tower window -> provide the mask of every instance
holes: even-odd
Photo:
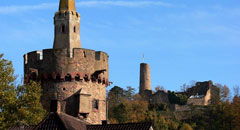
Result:
[[[66,29],[65,30],[65,25],[63,23],[61,26],[61,32],[64,33],[65,33]]]
[[[94,99],[93,104],[93,108],[98,109],[99,109],[99,100]]]
[[[89,80],[89,78],[87,74],[84,76],[84,81],[88,82]]]
[[[84,57],[86,57],[86,52],[84,50],[83,55],[84,53]]]
[[[74,29],[74,33],[76,33],[76,26],[74,26],[73,31]]]
[[[69,74],[68,73],[65,77],[65,81],[71,81],[71,75]]]
[[[78,73],[75,77],[75,81],[80,81],[80,77]]]
[[[31,74],[31,78],[33,81],[37,80],[37,76],[36,72],[32,72]]]

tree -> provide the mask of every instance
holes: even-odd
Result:
[[[41,104],[40,101],[41,93],[41,88],[40,84],[32,81],[30,83],[22,85],[14,86],[15,77],[14,74],[14,69],[13,69],[11,61],[2,58],[4,54],[1,54],[0,57],[0,129],[6,129],[12,126],[17,125],[35,125],[40,122],[43,118],[45,114],[45,110],[43,109]]]
[[[185,83],[181,86],[180,85],[180,89],[182,92],[186,92],[189,87],[190,89],[190,86]]]
[[[13,114],[16,110],[16,96],[14,82],[15,78],[14,74],[14,70],[12,66],[12,62],[5,59],[3,59],[3,54],[0,54],[0,129],[5,129],[12,125],[16,119],[17,118],[15,114]]]
[[[234,129],[239,130],[240,128],[240,122],[239,124],[240,120],[240,96],[234,96],[232,104],[231,112],[232,110],[234,114],[233,115],[233,127]]]
[[[234,88],[233,86],[234,96],[238,96],[236,97],[240,96],[240,87],[239,86],[235,86]]]
[[[175,94],[174,92],[168,91],[168,98],[170,103],[173,104],[185,105],[187,102],[188,97],[186,95],[182,94]]]
[[[223,101],[230,100],[231,96],[230,98],[230,88],[229,90],[228,86],[224,85],[224,86],[220,84],[216,84],[216,85],[220,90],[220,100]]]
[[[16,93],[17,91],[17,104],[16,104],[18,108],[18,121],[19,121],[28,125],[35,125],[39,123],[44,117],[45,115],[45,111],[43,108],[41,103],[40,102],[40,98],[42,94],[41,86],[40,83],[34,82],[35,81],[31,81],[28,83],[23,85],[19,85],[17,88]]]
[[[165,90],[164,86],[159,85],[155,87],[155,88],[156,93],[158,91],[165,91],[166,93],[166,88]]]
[[[191,127],[192,126],[187,123],[183,123],[180,129],[181,130],[193,130],[193,128]]]

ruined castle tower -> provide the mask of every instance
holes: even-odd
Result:
[[[43,106],[46,110],[51,111],[53,104],[58,104],[57,110],[66,113],[75,117],[83,119],[92,124],[101,124],[102,120],[106,120],[106,88],[109,84],[109,78],[108,55],[104,52],[85,49],[81,48],[80,37],[80,15],[76,12],[74,0],[60,0],[59,10],[55,14],[54,20],[55,28],[55,35],[53,49],[45,49],[42,51],[36,51],[30,52],[24,55],[24,82],[28,82],[31,80],[40,81],[43,91],[43,95],[41,99]]]
[[[140,95],[143,95],[145,90],[151,90],[151,81],[150,72],[150,68],[149,64],[143,63],[141,63],[140,66],[140,84],[139,91]]]

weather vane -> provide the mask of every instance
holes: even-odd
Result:
[[[143,60],[143,64],[144,62],[144,57],[145,59],[144,54],[143,52],[143,58],[142,56]]]

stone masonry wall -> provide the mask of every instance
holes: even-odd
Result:
[[[106,120],[106,88],[109,84],[108,77],[109,79],[108,70],[108,55],[104,52],[96,52],[93,50],[84,49],[80,48],[74,48],[72,57],[73,58],[69,57],[69,53],[67,49],[47,49],[42,51],[44,52],[39,51],[31,52],[25,55],[24,56],[24,72],[25,82],[27,82],[31,79],[34,80],[41,81],[43,92],[42,102],[45,109],[50,110],[50,104],[51,100],[61,100],[61,111],[76,117],[78,116],[81,105],[80,101],[78,101],[82,99],[76,96],[78,93],[82,94],[89,95],[88,101],[81,102],[90,105],[89,112],[85,118],[86,121],[93,124],[101,124],[101,120]],[[96,109],[92,107],[94,100],[98,100],[98,108]]]

